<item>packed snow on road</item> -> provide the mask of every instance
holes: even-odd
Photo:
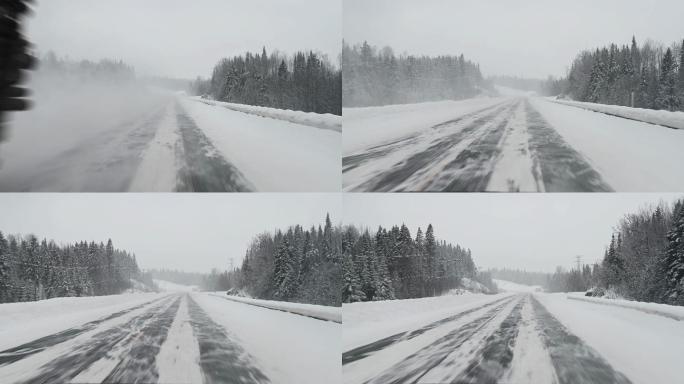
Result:
[[[561,383],[672,383],[679,381],[677,351],[684,341],[684,328],[681,321],[654,311],[573,299],[567,294],[551,294],[539,292],[538,288],[498,280],[506,291],[496,295],[469,294],[387,302],[356,303],[343,306],[345,318],[343,340],[343,382],[348,383],[423,383],[446,382]],[[670,307],[666,305],[652,304],[648,306]]]
[[[380,107],[346,108],[344,112],[343,187],[346,191],[516,191],[560,192],[655,191],[684,189],[684,179],[671,176],[678,173],[677,164],[684,162],[684,130],[670,128],[682,123],[681,112],[650,111],[620,107],[610,113],[581,103],[561,103],[549,99],[518,94],[499,97],[485,97],[463,100]]]
[[[169,383],[173,382],[294,383],[341,382],[339,358],[341,323],[240,303],[217,295],[195,292],[193,288],[163,282],[164,293],[129,294],[81,298],[62,298],[26,303],[0,304],[0,375],[3,383],[46,382],[152,382]]]

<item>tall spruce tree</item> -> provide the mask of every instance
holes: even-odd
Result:
[[[666,288],[665,295],[665,301],[672,304],[679,305],[684,305],[684,200],[680,200],[675,204],[674,213],[672,221],[672,228],[667,235],[667,239],[668,243],[663,263],[664,264]]]
[[[659,108],[665,109],[671,111],[677,110],[680,106],[679,93],[677,89],[677,73],[677,64],[670,48],[668,48],[663,57],[660,70],[661,70],[658,92],[658,97],[657,101]]]

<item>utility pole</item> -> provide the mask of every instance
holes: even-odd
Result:
[[[575,257],[577,265],[577,268],[578,272],[581,272],[581,266],[580,268],[581,263],[581,260],[582,256],[578,255],[576,256]]]

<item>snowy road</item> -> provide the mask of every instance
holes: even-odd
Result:
[[[337,363],[336,341],[339,337],[338,329],[332,323],[233,302],[214,296],[198,293],[174,293],[142,303],[94,320],[0,351],[0,376],[2,383],[109,382],[132,382],[255,383],[284,383],[291,382],[314,383],[330,377],[329,373],[322,373],[322,369],[340,369]],[[287,324],[293,337],[301,338],[301,346],[283,344],[282,337],[272,336],[277,331],[276,324]],[[297,369],[304,363],[317,365],[321,368],[302,371]],[[272,357],[273,353],[297,355],[281,361]],[[319,347],[310,347],[314,343],[327,345]]]
[[[369,143],[364,149],[352,148],[343,155],[343,183],[345,191],[511,191],[584,192],[670,190],[681,188],[681,181],[672,181],[673,170],[667,157],[684,159],[677,146],[684,145],[684,132],[549,102],[538,98],[512,97],[493,103],[484,99],[481,108],[458,114],[453,119],[437,124],[427,125],[398,138],[376,143]],[[361,126],[362,120],[353,122]],[[417,113],[429,113],[428,109]],[[421,116],[413,116],[417,122]],[[382,127],[389,131],[392,127]]]
[[[661,344],[664,350],[677,345],[683,330],[678,321],[623,308],[613,308],[606,310],[604,306],[578,301],[572,302],[556,295],[522,293],[500,298],[465,310],[457,311],[451,316],[353,348],[343,353],[343,378],[345,383],[594,383],[666,383],[671,379],[663,365],[671,362],[659,360],[661,356],[645,357],[634,356],[651,346],[646,344],[629,344],[635,336],[615,337],[608,328],[615,326],[618,330],[626,323],[649,324],[653,321],[667,323],[668,328],[679,327],[680,331],[670,334],[674,339]],[[608,336],[601,340],[586,334],[586,324],[579,324],[567,313],[577,313],[577,317],[586,312],[593,313],[589,327]],[[625,353],[614,353],[628,344],[633,351],[630,363],[625,364]],[[652,369],[642,367],[652,363]],[[583,334],[581,339],[574,331]]]
[[[183,96],[166,94],[150,97],[145,110],[126,111],[112,119],[93,122],[94,118],[72,106],[60,112],[36,110],[18,116],[12,127],[15,137],[3,144],[0,166],[0,191],[76,191],[99,192],[146,191],[223,192],[308,190],[323,191],[339,189],[339,133],[273,119],[269,119],[192,102]],[[306,155],[302,155],[302,148],[313,148]],[[45,124],[51,124],[53,129],[48,129]],[[48,135],[59,136],[53,140]]]

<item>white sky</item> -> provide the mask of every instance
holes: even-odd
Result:
[[[366,40],[377,46],[391,45],[397,53],[425,54],[431,55],[464,53],[467,58],[480,63],[484,75],[512,75],[541,78],[550,75],[564,75],[574,58],[580,51],[611,43],[628,44],[634,34],[640,43],[649,38],[667,44],[684,39],[684,0],[661,0],[655,1],[633,0],[399,0],[344,0],[344,15],[343,32],[345,40],[352,44]]]
[[[212,267],[228,269],[231,257],[239,265],[251,240],[260,233],[299,224],[305,227],[324,225],[325,215],[328,211],[334,223],[341,223],[341,196],[333,193],[305,194],[254,193],[250,194],[167,194],[158,193],[138,194],[123,193],[116,194],[0,194],[0,232],[14,234],[34,234],[40,238],[54,239],[58,244],[84,240],[100,242],[112,238],[115,247],[135,253],[141,268],[167,268],[208,273]]]
[[[264,45],[269,53],[276,49],[289,54],[297,50],[311,50],[323,52],[336,64],[341,48],[341,0],[39,0],[29,25],[28,36],[42,54],[50,49],[62,56],[67,55],[72,58],[98,60],[102,58],[121,59],[134,66],[139,74],[191,78],[201,75],[207,78],[220,58],[250,52],[260,52]]]
[[[682,194],[635,194],[631,193],[591,194],[469,194],[462,193],[446,194],[357,194],[344,195],[344,222],[376,230],[378,225],[389,227],[406,223],[414,237],[419,225],[424,231],[429,223],[433,224],[437,238],[472,249],[475,264],[481,268],[504,267],[551,272],[558,266],[571,267],[577,254],[583,256],[583,261],[589,263],[602,259],[604,250],[615,227],[623,215],[662,200],[671,203]]]

